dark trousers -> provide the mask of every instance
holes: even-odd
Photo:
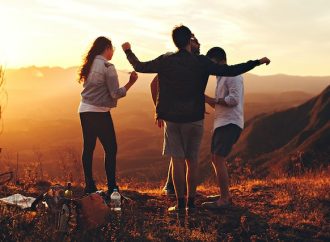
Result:
[[[108,187],[113,188],[116,184],[116,163],[117,145],[115,132],[112,119],[110,112],[85,112],[80,114],[81,125],[83,134],[83,149],[82,160],[85,177],[86,186],[94,184],[92,173],[92,166],[93,154],[95,147],[97,138],[99,139],[103,147],[105,154],[104,159],[105,165],[105,169],[107,177]]]

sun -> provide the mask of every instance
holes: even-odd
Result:
[[[14,22],[12,15],[12,9],[8,8],[4,8],[0,16],[0,26],[1,30],[0,45],[0,64],[3,65],[12,67],[13,66],[18,66],[24,52],[23,46],[25,37],[22,33],[25,31],[22,28],[21,24],[23,20],[17,19]]]
[[[18,43],[14,40],[13,39],[9,41],[8,39],[2,38],[0,40],[0,63],[1,65],[10,66],[17,66],[20,59],[20,50],[19,43]]]

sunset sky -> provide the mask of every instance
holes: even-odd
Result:
[[[272,60],[271,66],[255,69],[252,73],[266,75],[281,73],[299,75],[330,75],[330,0],[232,0],[228,1],[170,0],[165,1],[145,0],[136,1],[124,0],[119,1],[99,0],[0,0],[0,20],[1,26],[0,49],[0,62],[10,68],[16,68],[26,66],[56,66],[67,67],[80,65],[82,57],[93,40],[100,35],[104,35],[112,39],[116,49],[115,55],[112,61],[118,69],[131,69],[121,49],[121,43],[125,41],[131,42],[132,48],[141,60],[150,60],[165,52],[175,50],[170,35],[172,28],[176,25],[181,23],[190,27],[202,45],[201,52],[206,53],[209,48],[215,46],[222,46],[227,52],[229,64],[233,64],[251,59],[267,56]]]

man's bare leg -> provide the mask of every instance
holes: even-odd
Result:
[[[177,207],[180,209],[184,209],[185,207],[185,159],[183,158],[176,158],[172,157],[172,176],[174,184],[175,191],[176,193],[177,203]]]
[[[163,191],[164,191],[166,195],[171,196],[171,195],[175,195],[174,184],[173,185],[172,172],[172,160],[171,158],[169,165],[167,177],[167,179],[164,186]]]
[[[228,171],[226,165],[225,158],[222,157],[217,155],[213,155],[213,164],[218,180],[220,191],[221,196],[217,202],[220,206],[230,202],[231,198],[231,196],[229,190],[229,180]]]
[[[194,202],[196,194],[197,181],[198,171],[198,163],[196,159],[196,161],[190,160],[186,160],[187,164],[187,173],[186,177],[187,183],[187,192],[188,198],[187,207],[189,208],[193,208],[194,206]]]

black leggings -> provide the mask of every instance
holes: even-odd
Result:
[[[94,184],[92,173],[92,166],[93,154],[95,147],[97,138],[99,138],[104,150],[105,154],[104,160],[105,164],[105,169],[107,177],[108,187],[113,188],[116,184],[116,161],[117,145],[115,132],[112,119],[110,112],[84,112],[80,113],[80,117],[83,135],[83,148],[82,161],[84,170],[86,185]]]

